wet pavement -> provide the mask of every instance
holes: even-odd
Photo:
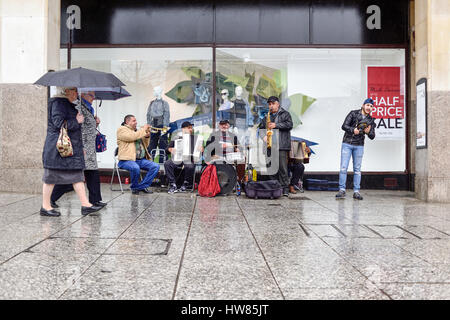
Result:
[[[434,204],[418,201],[408,192],[363,190],[364,201],[353,200],[349,195],[346,200],[334,200],[334,192],[311,191],[276,200],[253,200],[233,195],[208,199],[190,193],[169,195],[164,192],[136,195],[110,191],[106,183],[102,188],[103,200],[109,204],[99,212],[85,217],[81,216],[79,203],[74,193],[67,194],[58,201],[62,215],[57,218],[39,216],[41,195],[0,193],[0,299],[257,299],[450,299],[450,204]]]

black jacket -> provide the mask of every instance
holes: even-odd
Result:
[[[363,129],[359,129],[360,133],[359,135],[354,135],[354,129],[359,126],[362,127],[366,126],[371,125],[371,129],[368,136],[372,141],[375,137],[375,127],[376,125],[373,118],[369,114],[364,118],[360,108],[356,110],[353,110],[348,114],[343,123],[342,128],[345,132],[343,139],[343,142],[348,144],[362,146],[364,145],[365,135],[366,135],[363,131]]]
[[[275,116],[271,114],[271,122],[276,122],[276,127],[273,131],[272,140],[276,141],[278,133],[278,138],[279,150],[284,151],[291,151],[291,136],[290,131],[292,130],[293,126],[292,118],[289,112],[284,109],[280,106],[280,108],[278,112]],[[259,129],[266,129],[266,116],[259,125]],[[260,136],[263,137],[264,135],[260,130]]]
[[[70,103],[68,99],[64,98],[51,98],[48,103],[48,113],[47,134],[42,156],[43,162],[43,167],[48,169],[67,170],[81,170],[85,168],[81,129],[81,125],[77,122],[76,117],[78,112],[75,108],[75,104]],[[65,158],[61,157],[56,147],[57,140],[59,136],[61,127],[63,126],[64,120],[67,120],[68,136],[69,134],[73,149],[73,155]]]

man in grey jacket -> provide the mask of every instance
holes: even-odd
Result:
[[[279,166],[277,174],[271,177],[271,179],[278,180],[283,188],[283,196],[289,196],[289,187],[290,181],[288,173],[288,155],[291,148],[291,136],[290,132],[293,127],[292,119],[290,113],[281,107],[278,98],[274,96],[268,98],[269,109],[269,113],[262,121],[259,126],[259,129],[266,129],[267,116],[270,116],[269,128],[274,131],[273,141],[278,143],[273,144],[272,148],[278,148],[279,154]],[[266,134],[263,138],[267,144],[267,138]],[[279,139],[275,139],[277,135]]]
[[[170,110],[168,102],[162,99],[162,88],[158,86],[159,87],[155,87],[154,92],[156,99],[151,102],[148,108],[147,113],[147,124],[154,128],[160,128],[169,127],[170,119]],[[155,158],[157,154],[152,154],[151,151],[159,147],[159,150],[166,150],[168,142],[168,138],[167,133],[164,133],[159,130],[155,133],[151,133],[150,142],[148,149],[149,154],[151,154]],[[164,161],[162,154],[162,152],[159,152],[159,163],[163,163]]]

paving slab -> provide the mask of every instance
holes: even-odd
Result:
[[[450,204],[427,203],[418,200],[409,192],[363,190],[364,201],[356,201],[349,197],[341,201],[334,198],[335,192],[307,192],[284,198],[269,200],[257,200],[231,195],[225,197],[203,198],[193,193],[168,194],[164,191],[138,195],[109,191],[109,184],[102,184],[103,200],[109,204],[99,212],[86,216],[80,215],[80,204],[75,192],[68,193],[58,200],[62,217],[43,217],[38,214],[42,200],[39,195],[0,193],[0,288],[0,299],[183,299],[225,299],[230,300],[253,299],[326,299],[333,300],[376,299],[450,299]]]

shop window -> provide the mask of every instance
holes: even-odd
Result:
[[[227,99],[232,102],[236,99],[235,90],[240,86],[243,90],[242,98],[248,103],[252,125],[246,126],[247,136],[252,137],[252,133],[267,111],[267,98],[273,95],[279,97],[283,108],[289,111],[293,119],[294,127],[291,133],[293,137],[305,140],[314,153],[305,169],[310,172],[335,172],[339,170],[341,144],[344,133],[341,126],[347,114],[352,110],[361,108],[362,103],[366,97],[371,96],[377,102],[376,117],[376,137],[374,141],[366,141],[365,155],[363,161],[363,171],[404,172],[406,151],[405,142],[406,115],[405,96],[405,53],[403,49],[330,49],[254,48],[221,48],[216,51],[217,63],[217,97],[224,90],[229,93]],[[218,107],[225,102],[217,100]]]
[[[114,151],[116,147],[116,131],[122,122],[125,115],[132,114],[136,116],[139,128],[147,122],[147,112],[150,102],[155,99],[155,87],[162,88],[162,99],[168,103],[170,110],[170,131],[177,131],[184,119],[193,120],[191,116],[196,116],[194,121],[196,133],[208,136],[211,131],[212,123],[212,48],[92,48],[88,49],[72,49],[72,68],[83,67],[106,72],[111,72],[126,84],[125,88],[132,96],[113,101],[102,101],[101,106],[99,101],[94,101],[94,107],[101,121],[99,129],[107,137],[108,145],[107,151],[98,154],[98,162],[99,168],[112,168]],[[61,48],[61,68],[66,68],[67,50]]]

